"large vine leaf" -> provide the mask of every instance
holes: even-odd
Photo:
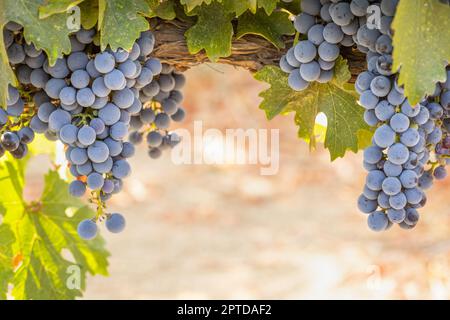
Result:
[[[98,19],[101,38],[101,47],[103,50],[109,45],[113,51],[122,48],[130,51],[135,40],[139,38],[140,33],[149,29],[149,24],[145,17],[151,15],[150,6],[146,0],[99,0],[99,15]]]
[[[221,57],[225,57],[231,55],[231,41],[233,34],[233,27],[231,23],[234,13],[228,10],[220,4],[215,2],[209,5],[202,5],[201,7],[197,7],[192,13],[196,14],[198,17],[197,23],[187,30],[185,34],[189,51],[194,54],[204,49],[211,61],[215,62]]]
[[[284,35],[290,35],[295,33],[295,30],[289,18],[289,14],[286,12],[274,12],[269,16],[264,10],[258,10],[255,15],[249,12],[244,13],[238,20],[237,37],[239,38],[247,34],[255,34],[263,37],[279,48],[284,48],[285,44],[281,37]]]
[[[345,84],[351,77],[345,60],[340,57],[336,64],[335,77],[331,82],[326,84],[312,83],[306,90],[299,92],[293,90],[289,87],[286,73],[276,66],[267,66],[255,74],[255,79],[269,83],[271,87],[259,95],[264,99],[259,108],[264,110],[269,120],[280,114],[295,112],[295,122],[299,127],[299,136],[309,142],[311,147],[315,147],[316,139],[316,117],[321,111],[327,116],[327,126],[324,146],[330,151],[331,160],[344,156],[347,149],[356,152],[364,143],[359,142],[360,137],[366,139],[367,134],[370,134],[370,129],[363,119],[363,109],[357,103],[357,98],[355,92],[346,89]]]
[[[73,299],[80,296],[85,288],[86,273],[107,275],[107,258],[109,254],[104,247],[104,240],[100,237],[91,241],[83,241],[77,236],[76,229],[78,223],[83,219],[94,216],[94,212],[83,205],[81,201],[69,196],[67,183],[60,178],[56,172],[50,171],[45,177],[45,183],[44,190],[40,199],[30,203],[24,203],[23,198],[24,174],[23,161],[5,161],[0,169],[0,189],[9,191],[0,193],[0,200],[3,216],[3,225],[9,228],[12,232],[11,239],[15,236],[15,241],[12,245],[12,252],[17,268],[7,282],[13,285],[12,296],[16,299]],[[73,288],[67,285],[69,274],[67,269],[72,266],[80,266],[80,288]],[[6,236],[2,232],[0,239],[7,241]],[[75,212],[71,217],[66,213],[70,211]]]
[[[401,67],[399,83],[404,85],[406,95],[412,104],[418,103],[427,94],[432,94],[435,90],[435,84],[439,81],[445,81],[446,77],[445,67],[450,60],[450,6],[435,0],[403,0],[399,3],[393,23],[394,34],[393,41],[394,48],[393,57],[394,61],[393,68],[396,70]]]

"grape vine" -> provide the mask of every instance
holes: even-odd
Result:
[[[394,223],[405,229],[415,228],[420,218],[419,209],[426,204],[426,192],[436,179],[445,179],[450,156],[450,8],[447,1],[427,0],[293,0],[243,1],[227,0],[193,1],[111,0],[101,5],[98,0],[34,1],[17,0],[2,3],[0,50],[0,183],[3,190],[14,190],[13,195],[0,195],[6,209],[1,212],[0,238],[9,244],[0,257],[0,286],[0,298],[5,298],[8,284],[13,284],[15,298],[40,299],[38,291],[24,288],[41,288],[40,280],[27,275],[32,263],[30,255],[36,254],[39,268],[48,270],[49,299],[61,291],[66,299],[80,296],[83,290],[72,293],[62,287],[58,278],[69,263],[59,254],[63,248],[83,247],[83,254],[75,254],[77,263],[87,266],[84,272],[106,274],[107,256],[99,231],[101,222],[110,233],[121,233],[127,225],[123,214],[109,211],[108,200],[121,190],[132,169],[128,162],[139,146],[144,145],[150,158],[155,159],[181,141],[170,125],[185,119],[182,90],[186,82],[183,71],[203,62],[218,62],[246,68],[255,74],[255,79],[269,83],[271,87],[261,93],[263,100],[260,106],[270,120],[277,115],[294,112],[299,136],[315,148],[317,135],[316,114],[325,113],[328,123],[323,143],[332,160],[363,149],[363,166],[367,171],[367,179],[356,205],[366,215],[369,228],[375,231],[388,230]],[[53,169],[46,177],[46,188],[41,198],[31,203],[23,201],[24,169],[28,158],[34,154],[33,146],[41,136],[64,145],[66,169],[72,177],[65,183]],[[21,247],[22,229],[34,234],[42,243],[43,252]],[[34,220],[37,214],[55,219],[59,232],[54,234],[49,226],[39,229]],[[74,17],[69,9],[76,6],[80,9],[80,25],[73,29],[68,27]],[[64,212],[70,205],[78,210],[70,220]],[[57,252],[42,239],[51,239],[58,244]],[[89,204],[85,209],[78,198],[87,199]],[[21,203],[18,210],[7,203]],[[29,218],[24,224],[19,211]],[[48,261],[47,256],[56,256],[56,261]],[[20,261],[12,269],[10,261]]]

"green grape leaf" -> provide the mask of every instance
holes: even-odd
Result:
[[[230,11],[235,12],[235,16],[238,17],[248,10],[249,10],[254,13],[256,13],[257,7],[257,0],[222,0],[222,2],[225,8],[226,8]]]
[[[294,0],[292,1],[287,3],[287,2],[280,1],[279,7],[284,9],[291,13],[293,15],[297,15],[301,12],[300,5],[300,0]]]
[[[156,16],[161,18],[165,20],[172,20],[176,18],[175,5],[174,1],[172,0],[168,0],[161,2],[158,0],[150,0],[151,2],[149,3],[151,10],[154,14],[151,16]]]
[[[50,171],[45,177],[44,189],[40,199],[28,203],[23,200],[24,174],[24,161],[6,161],[1,164],[0,173],[0,189],[9,191],[0,194],[3,216],[3,225],[8,226],[16,239],[12,245],[12,255],[20,258],[16,269],[8,282],[13,285],[12,296],[16,299],[72,299],[81,296],[86,284],[86,273],[107,275],[108,258],[109,254],[104,247],[104,240],[100,237],[90,241],[81,240],[76,233],[77,224],[83,219],[96,215],[79,200],[70,196],[68,192],[68,184],[60,178],[56,171]],[[80,278],[71,279],[71,275],[79,273]]]
[[[288,84],[288,76],[277,66],[266,66],[254,75],[256,79],[270,84],[270,88],[264,91],[259,95],[264,99],[259,108],[265,111],[266,115],[269,120],[280,114],[286,114],[290,112],[295,112],[295,122],[299,128],[298,135],[310,144],[311,148],[315,147],[317,133],[316,118],[319,113],[324,113],[327,119],[327,126],[324,146],[330,151],[331,160],[344,156],[347,149],[357,153],[358,147],[365,144],[358,141],[359,136],[365,139],[364,131],[369,135],[371,130],[363,120],[363,109],[357,103],[357,97],[354,91],[350,91],[344,88],[345,83],[351,78],[346,61],[339,57],[335,69],[335,78],[328,84],[312,83],[306,90],[299,92],[292,90]]]
[[[264,9],[267,15],[271,15],[277,5],[278,0],[217,0],[223,3],[224,7],[225,7],[236,13],[236,17],[238,17],[248,10],[255,14],[258,8]]]
[[[400,68],[399,84],[404,85],[405,93],[411,104],[415,104],[421,101],[424,96],[428,94],[432,94],[435,90],[435,85],[437,81],[445,82],[446,78],[446,72],[445,67],[450,60],[450,6],[435,0],[411,0],[407,1],[400,1],[393,23],[394,34],[393,39],[394,52],[393,53],[393,70]]]
[[[42,19],[46,18],[54,14],[66,12],[71,8],[78,5],[79,4],[85,0],[47,0],[45,4],[39,8],[39,18]]]
[[[14,235],[9,226],[5,224],[0,224],[0,300],[6,300],[6,294],[8,291],[8,285],[10,280],[13,276],[13,267],[12,244],[14,243],[15,239]]]
[[[205,49],[206,53],[211,61],[215,62],[221,57],[225,57],[231,55],[231,41],[233,34],[233,27],[231,21],[233,18],[234,13],[227,10],[223,6],[215,2],[209,5],[205,5],[196,8],[193,12],[198,15],[198,22],[185,32],[189,52],[193,54],[197,53],[203,49]]]
[[[280,11],[278,12],[273,12],[270,16],[263,10],[259,10],[254,14],[247,12],[238,18],[237,38],[239,38],[247,34],[255,34],[263,37],[279,48],[284,48],[285,44],[281,37],[284,35],[291,35],[295,33],[295,30],[289,18],[289,13]]]
[[[278,1],[279,0],[258,0],[258,8],[263,8],[269,16],[274,11],[277,5]]]
[[[95,27],[97,23],[99,14],[99,5],[98,0],[85,0],[78,6],[80,6],[81,12],[81,25],[86,29],[90,29]]]
[[[191,11],[195,8],[202,5],[204,3],[209,5],[214,0],[180,0],[180,2],[181,4],[186,6],[186,11],[189,12]],[[219,1],[220,3],[220,0]]]
[[[126,50],[131,50],[134,42],[140,37],[140,33],[149,29],[149,24],[145,17],[146,16],[150,16],[151,12],[150,7],[146,0],[99,0],[99,14],[98,21],[100,26],[101,42],[101,47],[103,51],[109,45],[113,51],[122,48]]]

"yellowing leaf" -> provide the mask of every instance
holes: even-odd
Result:
[[[3,216],[3,225],[13,232],[8,236],[5,231],[0,230],[0,238],[4,241],[15,239],[11,246],[11,256],[21,257],[21,262],[7,280],[0,279],[0,284],[5,281],[13,285],[12,295],[16,299],[73,299],[80,296],[85,287],[86,273],[107,275],[107,258],[109,254],[104,248],[104,242],[101,236],[91,241],[84,241],[79,238],[76,231],[77,225],[82,219],[94,216],[94,212],[83,205],[81,201],[68,195],[68,184],[60,179],[57,173],[52,171],[46,175],[44,190],[41,198],[33,202],[27,203],[22,201],[24,166],[23,161],[3,162],[0,171],[0,189],[9,191],[0,193],[1,212]],[[71,267],[79,270],[79,288],[69,285]],[[76,212],[73,217],[69,217],[65,211],[70,208],[75,208]],[[62,251],[68,251],[71,257],[67,257]]]

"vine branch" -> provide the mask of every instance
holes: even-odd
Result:
[[[190,26],[188,23],[177,20],[169,21],[157,20],[156,25],[152,28],[156,39],[156,45],[153,54],[158,58],[164,62],[173,65],[178,69],[182,70],[186,70],[197,65],[210,61],[204,51],[198,53],[193,55],[189,53],[186,41],[184,34]],[[221,63],[244,68],[252,72],[256,72],[266,65],[277,65],[281,57],[288,49],[278,49],[262,37],[250,35],[247,35],[239,39],[232,40],[232,52],[231,56],[219,59],[217,63]],[[341,51],[342,55],[348,60],[353,82],[358,74],[366,69],[365,55],[356,50],[342,47]],[[286,48],[292,47],[293,37],[285,37]]]

